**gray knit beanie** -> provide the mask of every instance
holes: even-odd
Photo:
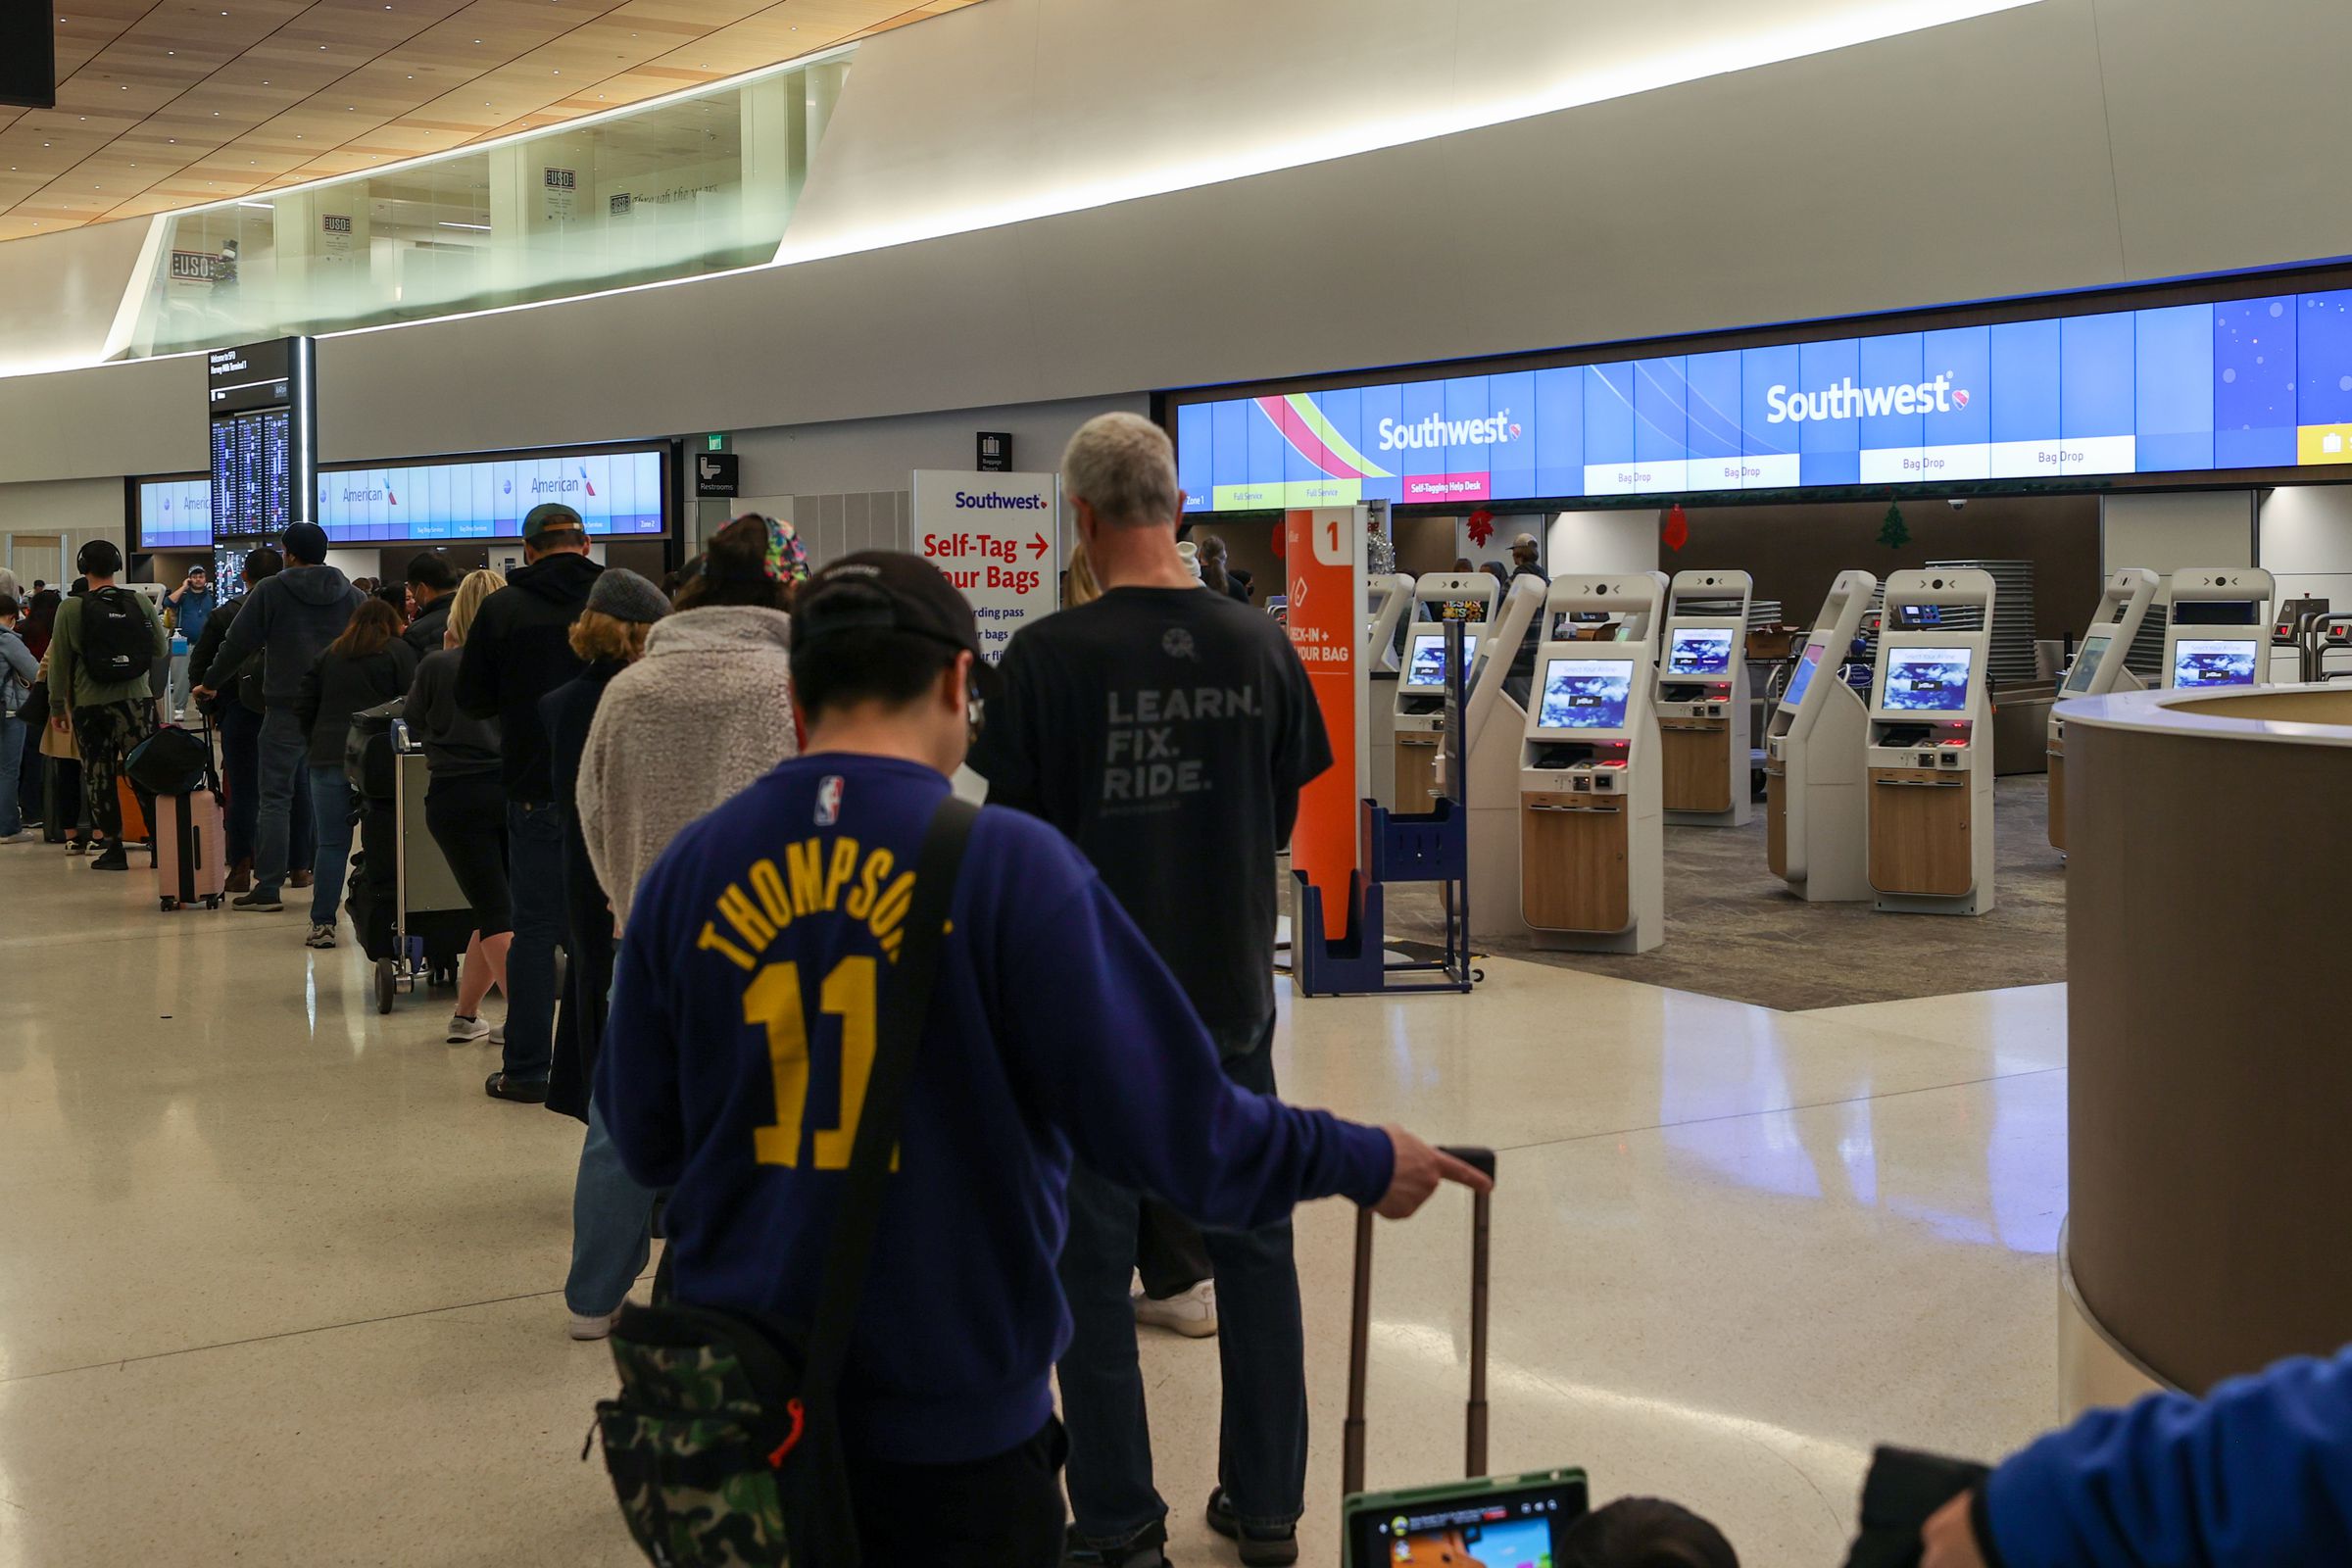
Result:
[[[625,623],[651,623],[663,617],[671,611],[670,603],[658,586],[642,575],[623,567],[608,567],[594,580],[586,608]]]

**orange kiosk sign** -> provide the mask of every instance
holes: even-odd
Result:
[[[1326,937],[1339,940],[1347,932],[1351,875],[1358,867],[1358,810],[1368,773],[1369,722],[1367,681],[1360,651],[1365,615],[1365,514],[1358,508],[1296,509],[1285,514],[1285,551],[1288,634],[1303,664],[1322,714],[1334,760],[1334,766],[1302,788],[1292,843],[1292,867],[1321,891]]]

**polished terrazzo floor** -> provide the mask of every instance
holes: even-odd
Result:
[[[144,876],[107,878],[35,844],[0,853],[0,1568],[131,1563],[619,1565],[637,1560],[581,1441],[611,1377],[603,1349],[566,1341],[561,1298],[577,1124],[480,1095],[489,1049],[441,1044],[446,1006],[411,1000],[379,1018],[362,955],[303,949],[301,915],[156,914]],[[2055,985],[1794,1013],[1501,957],[1476,997],[1291,1002],[1285,994],[1280,1066],[1293,1099],[1504,1151],[1495,1216],[1493,1455],[1497,1469],[1583,1464],[1602,1496],[1638,1491],[1678,1496],[1719,1520],[1751,1565],[1839,1560],[1868,1448],[1880,1440],[1987,1455],[2031,1436],[2054,1413],[2055,1244],[2065,1205],[2064,988]],[[1459,1466],[1469,1205],[1452,1196],[1378,1238],[1370,1472],[1376,1486],[1437,1478]],[[1343,1389],[1350,1215],[1327,1202],[1299,1220],[1316,1430],[1303,1561],[1333,1563]],[[1232,1562],[1198,1519],[1213,1475],[1216,1348],[1152,1333],[1143,1348],[1179,1564]]]

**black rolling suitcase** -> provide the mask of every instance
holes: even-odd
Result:
[[[1469,1391],[1466,1408],[1465,1480],[1372,1494],[1363,1492],[1374,1212],[1360,1208],[1357,1215],[1343,1469],[1343,1562],[1346,1568],[1454,1560],[1553,1561],[1561,1536],[1589,1510],[1586,1477],[1581,1470],[1559,1469],[1507,1477],[1489,1477],[1487,1386],[1492,1196],[1473,1196]],[[1494,1178],[1496,1158],[1491,1150],[1455,1147],[1445,1151]]]

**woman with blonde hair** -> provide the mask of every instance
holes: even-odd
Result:
[[[455,692],[464,643],[484,601],[507,584],[495,570],[477,569],[467,574],[454,596],[441,649],[424,659],[416,670],[403,713],[407,727],[423,744],[428,769],[425,821],[476,917],[460,971],[459,997],[446,1038],[451,1045],[485,1039],[501,1045],[501,1033],[479,1018],[480,1005],[492,985],[506,989],[506,955],[512,941],[511,902],[506,872],[506,805],[501,776],[500,731],[496,719],[471,719],[457,705]]]

